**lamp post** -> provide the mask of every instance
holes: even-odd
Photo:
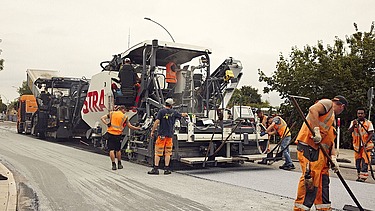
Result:
[[[164,29],[169,35],[173,41],[174,42],[175,42],[174,38],[172,36],[166,28],[157,22],[147,17],[144,18],[144,19],[152,22],[158,25]]]

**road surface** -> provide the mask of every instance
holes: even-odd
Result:
[[[108,156],[84,151],[57,143],[42,140],[29,136],[17,134],[12,126],[0,125],[0,161],[12,171],[16,179],[19,192],[19,210],[134,210],[274,210],[292,210],[297,184],[300,173],[297,169],[293,171],[285,171],[277,169],[278,165],[266,166],[255,164],[247,164],[241,167],[229,168],[216,168],[175,172],[171,175],[147,175],[148,167],[123,161],[124,169],[113,171]],[[362,183],[347,181],[364,208],[375,208],[373,197],[375,188],[374,184]],[[331,180],[331,195],[334,208],[342,208],[344,204],[354,204],[336,177]]]

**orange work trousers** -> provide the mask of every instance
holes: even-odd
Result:
[[[331,203],[329,199],[329,167],[327,159],[324,155],[320,150],[321,149],[316,150],[308,146],[305,146],[298,149],[297,153],[300,164],[301,165],[302,175],[299,181],[297,195],[294,206],[294,211],[309,210],[315,204],[316,210],[331,210]],[[305,175],[308,164],[310,169],[310,174],[313,180],[313,190],[306,191],[305,184]]]
[[[354,155],[356,164],[357,174],[358,172],[358,177],[366,181],[369,175],[368,172],[368,166],[371,162],[371,150],[365,150],[364,147],[361,147],[359,151],[359,152],[354,151]],[[367,157],[366,155],[367,152]]]

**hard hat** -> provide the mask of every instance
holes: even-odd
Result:
[[[126,62],[130,62],[132,61],[128,58],[125,58],[124,61]]]

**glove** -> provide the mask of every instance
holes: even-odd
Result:
[[[320,143],[322,139],[320,132],[320,131],[319,127],[314,127],[314,130],[315,136],[313,136],[313,139],[316,144]]]
[[[337,156],[335,155],[331,155],[331,159],[334,164],[334,166],[331,166],[331,168],[334,172],[335,173],[339,172],[339,165],[337,161]]]
[[[111,123],[109,123],[108,122],[107,127],[110,127],[111,125]]]

